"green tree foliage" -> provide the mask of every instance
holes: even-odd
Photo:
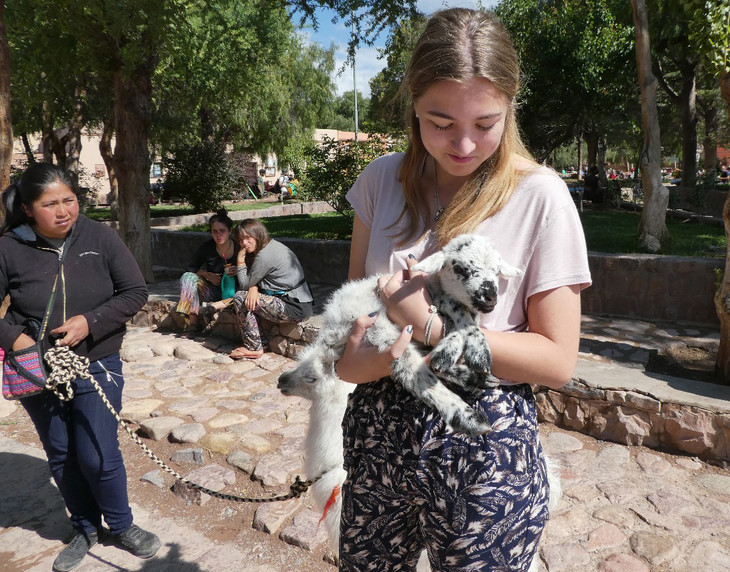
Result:
[[[384,48],[381,52],[381,56],[385,56],[388,65],[370,80],[371,96],[371,102],[368,120],[371,131],[389,133],[401,131],[404,127],[405,110],[407,102],[399,91],[411,53],[420,34],[425,25],[426,19],[423,15],[418,15],[410,19],[402,21],[387,40]]]
[[[584,133],[595,133],[610,140],[618,133],[630,132],[639,119],[635,56],[633,50],[633,30],[627,4],[618,0],[559,1],[555,0],[504,0],[495,10],[510,32],[520,57],[524,80],[524,86],[519,104],[519,120],[529,147],[541,159],[547,158],[553,150]]]
[[[289,139],[314,128],[315,120],[322,112],[334,89],[331,77],[334,66],[333,49],[325,50],[316,45],[305,46],[295,32],[283,2],[241,2],[237,0],[217,0],[189,9],[188,16],[175,32],[175,49],[166,53],[154,76],[155,124],[154,136],[162,151],[182,141],[213,139],[233,144],[236,149],[266,154],[270,151],[281,152]]]
[[[209,212],[217,210],[224,200],[231,200],[234,192],[242,186],[237,171],[226,153],[223,144],[211,141],[203,141],[179,146],[173,150],[173,158],[163,161],[166,171],[165,188],[173,196],[178,197],[190,203],[197,212]]]
[[[306,176],[303,181],[303,193],[313,200],[325,201],[338,212],[343,214],[352,213],[351,207],[345,196],[363,169],[375,159],[388,153],[402,149],[403,143],[379,137],[371,137],[365,141],[349,141],[339,142],[325,136],[323,143],[311,149],[308,158]]]
[[[355,131],[354,116],[354,111],[355,103],[353,90],[348,90],[341,95],[335,97],[330,108],[324,118],[319,122],[318,127],[325,129],[334,129],[344,131]],[[361,92],[357,91],[358,119],[358,131],[364,131],[363,126],[364,120],[368,115],[370,107],[370,99],[364,98]]]
[[[107,128],[112,123],[116,144],[107,167],[114,171],[118,185],[120,232],[147,279],[153,281],[149,235],[149,179],[151,139],[161,141],[160,147],[173,147],[175,129],[187,141],[194,132],[198,140],[219,138],[233,143],[237,149],[283,151],[293,136],[308,130],[331,97],[331,52],[303,46],[291,23],[291,12],[316,23],[316,8],[324,6],[334,9],[338,17],[355,26],[351,54],[358,42],[372,43],[378,33],[415,12],[415,0],[375,0],[361,5],[350,0],[163,0],[127,0],[121,3],[104,0],[58,0],[44,3],[40,0],[13,0],[13,9],[28,16],[17,20],[18,38],[25,38],[21,25],[38,36],[25,40],[21,48],[29,51],[27,61],[45,63],[18,73],[22,93],[42,94],[41,109],[53,99],[52,89],[59,85],[61,94],[74,93],[73,103],[58,106],[78,118],[77,95],[99,86],[106,90],[100,101],[113,104],[113,113],[99,114]],[[45,56],[62,59],[73,52],[80,56],[53,77]],[[62,82],[83,77],[87,63],[90,80],[74,84],[73,91]],[[38,106],[27,111],[26,118],[37,117]],[[32,50],[45,51],[42,58],[31,57]],[[49,83],[39,81],[46,72]]]
[[[420,14],[417,8],[417,0],[371,0],[364,2],[357,0],[290,0],[289,4],[293,9],[295,13],[300,15],[302,23],[311,22],[316,30],[318,26],[318,19],[317,8],[323,7],[332,10],[335,14],[333,23],[341,22],[349,29],[353,30],[348,48],[348,54],[350,59],[354,57],[356,48],[362,43],[371,46],[382,31],[396,29],[402,21],[410,19]]]

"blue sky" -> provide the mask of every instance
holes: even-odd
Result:
[[[336,24],[331,23],[333,13],[323,10],[318,10],[319,29],[316,33],[311,29],[304,32],[309,39],[327,48],[334,42],[336,46],[336,70],[340,71],[346,56],[345,50],[350,34],[350,28],[345,26],[341,21]],[[385,67],[385,60],[378,60],[377,48],[383,46],[385,41],[385,31],[373,47],[362,47],[357,51],[355,63],[356,69],[356,89],[366,97],[370,96],[369,80]],[[421,11],[428,14],[445,7],[475,7],[479,5],[486,7],[497,5],[497,0],[462,0],[458,1],[440,0],[419,0],[417,4]],[[353,89],[353,76],[352,67],[348,66],[340,75],[333,78],[337,86],[337,94]]]

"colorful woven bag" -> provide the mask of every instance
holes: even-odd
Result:
[[[63,274],[63,254],[62,252],[59,268],[54,281],[50,297],[47,304],[41,329],[35,344],[27,348],[15,351],[11,351],[4,355],[2,365],[2,394],[5,399],[14,400],[32,396],[46,389],[48,374],[43,358],[44,354],[42,347],[44,341],[49,318],[54,302],[59,275]],[[64,305],[63,318],[66,322],[65,307],[65,288],[63,289]]]
[[[2,394],[5,399],[13,400],[31,396],[41,392],[45,389],[48,375],[41,355],[40,344],[36,343],[32,346],[21,350],[10,352],[4,356],[2,367]]]

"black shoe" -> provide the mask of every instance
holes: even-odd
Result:
[[[117,536],[119,543],[131,553],[139,558],[146,559],[153,557],[159,549],[161,545],[159,538],[155,534],[148,532],[133,524],[127,531]]]
[[[69,543],[59,554],[55,560],[52,568],[54,572],[66,572],[71,570],[78,566],[92,547],[98,542],[98,535],[94,532],[90,533],[88,536],[77,531]]]

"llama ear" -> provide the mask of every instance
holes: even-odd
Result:
[[[500,275],[505,278],[522,276],[523,272],[522,270],[507,263],[506,261],[502,260],[500,265],[499,272]]]
[[[443,265],[445,260],[444,252],[440,251],[429,256],[411,268],[411,270],[424,272],[428,274],[433,274],[440,270]]]

